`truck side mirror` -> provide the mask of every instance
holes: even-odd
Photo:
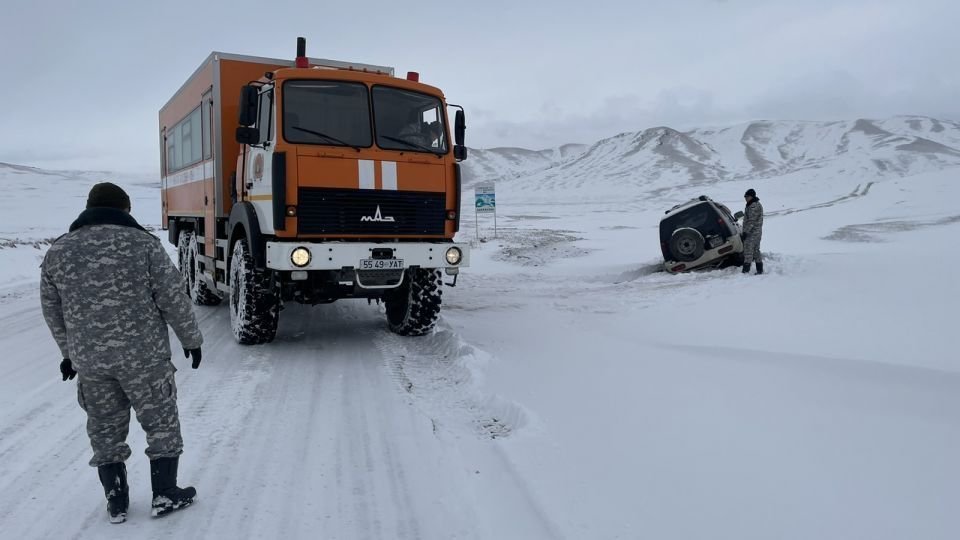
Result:
[[[258,100],[259,96],[258,87],[251,85],[246,85],[241,88],[239,108],[239,125],[245,127],[252,126],[256,124],[259,105]]]
[[[464,111],[461,109],[456,111],[455,116],[455,145],[461,146],[465,144],[465,116]]]
[[[454,151],[454,156],[457,161],[462,161],[467,159],[467,147],[462,145],[454,145],[453,149]]]
[[[741,211],[739,211],[734,214],[734,219],[737,220],[741,219],[744,215],[745,214]]]
[[[241,126],[236,129],[236,141],[242,145],[256,145],[260,143],[260,131],[258,128]]]

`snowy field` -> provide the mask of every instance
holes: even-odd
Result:
[[[799,168],[761,179],[675,185],[670,178],[618,188],[607,178],[585,198],[582,178],[563,183],[556,170],[498,184],[499,234],[493,238],[492,220],[481,217],[478,235],[470,212],[459,240],[474,240],[473,262],[454,289],[446,288],[440,329],[430,337],[401,338],[388,333],[381,307],[354,300],[313,308],[290,306],[283,313],[276,343],[243,348],[232,341],[226,308],[196,308],[206,339],[201,369],[177,357],[180,408],[186,446],[179,478],[200,492],[195,507],[162,520],[148,518],[150,495],[143,434],[135,424],[131,430],[131,508],[128,524],[109,525],[96,472],[86,465],[90,452],[74,382],[60,382],[58,352],[40,316],[37,283],[45,239],[59,235],[79,211],[94,174],[49,175],[0,169],[0,183],[19,186],[0,215],[0,369],[0,535],[4,538],[124,538],[535,539],[960,539],[960,355],[956,341],[960,222],[960,167],[931,171],[926,161],[915,175]],[[704,193],[737,209],[748,186],[756,188],[767,212],[763,244],[768,275],[744,276],[736,269],[673,276],[659,272],[658,218],[673,204]],[[153,185],[114,177],[134,194],[134,213],[144,224],[157,226],[160,199]]]

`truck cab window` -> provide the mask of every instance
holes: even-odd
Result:
[[[295,81],[286,82],[283,87],[283,137],[291,143],[325,145],[335,146],[368,147],[372,145],[368,93],[366,85],[359,83],[328,81]]]
[[[443,154],[447,153],[448,146],[441,101],[437,98],[426,94],[384,86],[374,86],[373,91],[373,102],[378,146],[385,149]]]
[[[273,89],[261,93],[260,98],[260,106],[258,116],[258,127],[260,131],[260,144],[268,143],[271,139],[271,132],[273,104]]]

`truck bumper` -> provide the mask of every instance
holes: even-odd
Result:
[[[359,268],[361,260],[383,258],[383,250],[391,250],[389,258],[403,260],[403,268],[415,267],[451,270],[469,266],[470,250],[468,245],[457,243],[375,243],[350,242],[266,242],[266,265],[269,269],[286,271],[337,270],[348,268]],[[310,261],[304,266],[294,266],[291,257],[293,251],[299,248],[304,248],[310,251]],[[446,252],[453,248],[460,249],[461,257],[459,264],[454,265],[447,263]]]

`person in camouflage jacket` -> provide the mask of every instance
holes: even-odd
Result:
[[[70,227],[70,232],[55,241],[44,258],[41,274],[41,301],[44,318],[62,354],[61,371],[64,381],[78,377],[77,391],[79,404],[87,415],[87,430],[93,451],[90,465],[97,467],[108,501],[108,510],[112,522],[124,522],[129,499],[124,462],[132,453],[125,441],[129,426],[131,405],[147,437],[154,497],[154,516],[190,505],[196,490],[176,487],[177,463],[183,447],[176,399],[175,368],[172,362],[167,326],[172,326],[187,356],[193,356],[193,368],[200,366],[202,336],[181,276],[163,248],[159,239],[142,228],[130,214],[130,199],[124,191],[114,184],[101,183],[92,187],[86,209]]]
[[[763,262],[760,247],[762,237],[763,219],[763,208],[754,189],[748,189],[744,196],[746,203],[742,228],[742,236],[744,251],[744,262],[742,272],[749,273],[752,263],[756,261],[756,274],[763,274]]]

